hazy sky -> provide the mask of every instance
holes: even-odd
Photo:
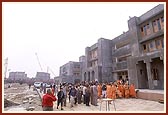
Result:
[[[124,32],[122,31],[128,31],[128,22],[129,16],[140,16],[160,3],[155,3],[107,3],[18,3],[3,3],[2,10],[3,15],[2,19],[3,33],[2,40],[3,50],[3,60],[8,57],[8,69],[11,69],[7,73],[7,78],[9,72],[14,71],[25,71],[29,77],[35,77],[37,71],[41,71],[37,58],[35,54],[37,52],[43,71],[47,72],[47,67],[48,65],[57,77],[59,74],[59,67],[63,65],[69,61],[78,61],[80,56],[85,54],[85,48],[92,45],[96,43],[98,39],[102,37],[108,39],[112,39],[118,36]],[[55,77],[50,70],[49,72],[52,78]]]

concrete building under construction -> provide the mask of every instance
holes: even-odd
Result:
[[[135,83],[137,88],[154,89],[164,89],[164,5],[158,5],[146,13],[139,17],[135,17],[131,18],[128,22],[131,41],[132,51],[132,56],[129,57],[127,62],[128,64],[128,71],[129,79],[131,83]]]
[[[96,43],[90,47],[86,47],[85,52],[85,59],[83,63],[82,74],[82,81],[90,81],[97,80],[100,82],[109,82],[114,81],[120,79],[128,79],[130,83],[135,83],[136,88],[159,89],[164,89],[164,61],[163,63],[164,57],[164,5],[160,4],[144,14],[139,17],[133,17],[128,20],[128,24],[129,30],[126,32],[111,40],[100,38],[97,43]]]
[[[86,47],[85,52],[85,62],[83,62],[82,75],[82,80],[85,81],[92,81],[107,82],[112,80],[110,79],[112,75],[111,74],[112,64],[111,53],[112,55],[111,48],[111,41],[107,39],[101,38],[100,38],[97,43],[93,45],[90,47]]]
[[[131,83],[135,84],[136,88],[153,89],[164,89],[164,6],[165,5],[161,4],[148,11],[139,17],[133,17],[128,20],[128,26],[129,30],[111,40],[103,38],[98,39],[97,43],[96,43],[89,47],[85,47],[85,55],[80,57],[80,62],[70,62],[60,67],[60,76],[55,78],[62,82],[70,82],[74,83],[78,81],[86,81],[111,82],[115,81],[119,79],[127,80]],[[77,63],[79,67],[79,71],[75,74],[73,73],[74,67]],[[77,76],[79,77],[74,77],[74,75]]]
[[[80,83],[81,81],[82,76],[81,78],[81,73],[82,67],[81,69],[82,65],[81,67],[81,62],[79,62],[69,61],[69,62],[61,66],[60,69],[59,76],[54,78],[56,82],[56,84],[63,83],[63,82],[70,83]]]
[[[26,73],[25,72],[21,72],[18,71],[14,72],[10,72],[9,75],[8,81],[16,82],[20,82],[28,80],[30,78],[28,78]]]
[[[35,79],[37,80],[35,81],[44,82],[49,82],[50,80],[50,73],[44,72],[37,72],[36,75]]]

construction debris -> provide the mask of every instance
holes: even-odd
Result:
[[[164,104],[164,99],[159,99],[158,102]]]
[[[41,103],[41,99],[40,99],[38,94],[36,90],[33,90],[33,87],[29,89],[29,85],[28,84],[24,84],[20,85],[19,83],[13,83],[15,84],[10,84],[10,86],[12,87],[8,88],[8,86],[9,84],[5,84],[4,97],[4,108],[5,106],[4,110],[7,111],[21,111],[19,110],[28,111],[40,111],[42,110]]]
[[[25,109],[28,111],[32,111],[36,108],[32,106],[33,107],[29,107]]]
[[[7,107],[20,105],[21,104],[15,103],[6,99],[4,99],[4,107],[6,108]]]

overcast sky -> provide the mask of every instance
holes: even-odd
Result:
[[[37,71],[44,71],[47,72],[47,67],[48,65],[57,77],[59,74],[59,67],[70,61],[79,61],[79,57],[85,54],[85,48],[92,45],[96,43],[98,39],[102,37],[108,39],[112,39],[118,36],[124,32],[122,31],[128,31],[128,22],[129,16],[140,16],[160,3],[154,3],[19,3],[15,3],[3,3],[3,13],[2,22],[3,28],[3,36],[2,43],[3,47],[2,51],[3,55],[3,60],[8,57],[8,69],[11,69],[7,73],[7,78],[9,72],[14,71],[23,71],[27,73],[28,77],[35,77]],[[38,56],[43,70],[41,70],[35,52]],[[54,74],[49,70],[52,78],[54,77]]]

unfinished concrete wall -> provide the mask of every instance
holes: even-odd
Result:
[[[132,58],[131,56],[128,60],[128,75],[130,79],[130,83],[134,83],[137,89],[138,88],[146,88],[148,87],[150,89],[163,89],[163,77],[161,77],[161,80],[153,80],[152,73],[152,68],[156,63],[159,67],[156,68],[162,68],[163,71],[159,70],[159,76],[163,76],[162,73],[164,73],[164,70],[162,62],[155,62],[151,60],[154,58],[155,58],[159,57],[160,59],[163,57],[164,53],[161,52],[162,48],[157,48],[158,46],[156,47],[155,43],[158,39],[159,37],[164,35],[163,29],[161,26],[160,31],[154,32],[152,26],[153,21],[158,20],[158,18],[163,21],[164,6],[163,5],[159,5],[157,6],[146,13],[139,17],[134,17],[128,20],[129,32],[130,32],[131,44],[130,43],[132,54]],[[146,33],[142,33],[144,32],[140,29],[143,27],[144,27],[147,29]],[[149,51],[147,52],[144,51],[147,49],[149,48]],[[146,47],[142,46],[146,43],[147,44]],[[140,61],[144,62],[143,64],[137,62],[141,62]],[[149,44],[151,43],[147,43],[151,41],[153,43]],[[146,70],[142,68],[145,68],[146,65]],[[147,74],[147,77],[143,77],[146,76]],[[143,73],[144,70],[145,73]],[[147,84],[148,82],[148,86]]]
[[[123,79],[124,79],[128,76],[127,72],[128,74],[127,59],[128,57],[132,56],[131,47],[130,45],[131,41],[131,37],[129,31],[127,32],[125,32],[111,41],[112,49],[112,69],[113,77],[113,81],[115,81],[122,78]]]
[[[159,4],[159,5],[155,7],[146,13],[145,13],[139,17],[139,23],[141,23],[151,18],[152,17],[156,16],[158,14],[162,11],[164,10],[164,4]]]
[[[60,76],[59,74],[61,80],[59,81],[70,83],[74,83],[78,81],[78,82],[82,81],[82,72],[83,62],[77,62],[69,61],[69,62],[60,67]]]
[[[131,48],[132,56],[139,56],[140,53],[139,48],[139,41],[138,41],[140,34],[138,33],[137,22],[138,18],[136,17],[134,17],[130,19],[129,18],[128,23],[129,30],[131,42],[130,44]]]
[[[144,61],[139,61],[136,65],[137,72],[138,84],[138,88],[143,89],[148,89],[149,88],[148,85],[148,81],[147,72],[146,63],[145,65]]]
[[[107,82],[105,81],[109,82],[107,81],[112,81],[111,77],[112,79],[112,49],[110,40],[102,38],[101,37],[98,41],[98,54],[99,58],[98,61],[98,65],[101,66],[102,76],[102,82]]]
[[[135,88],[138,88],[138,79],[137,72],[137,68],[136,64],[137,62],[135,57],[129,57],[127,61],[128,63],[127,62],[128,66],[128,76],[129,82],[130,84],[134,83],[135,84]]]
[[[154,87],[156,89],[164,89],[164,69],[163,60],[160,60],[160,58],[154,58],[156,59],[152,59],[151,66],[152,66],[151,70],[152,68],[152,75]]]
[[[162,100],[164,99],[164,94],[158,93],[154,93],[150,92],[152,93],[148,92],[139,91],[138,93],[137,91],[137,96],[138,98],[148,100],[155,101],[159,102],[157,101]]]
[[[112,75],[114,81],[118,80],[118,77],[116,72],[113,72]]]

